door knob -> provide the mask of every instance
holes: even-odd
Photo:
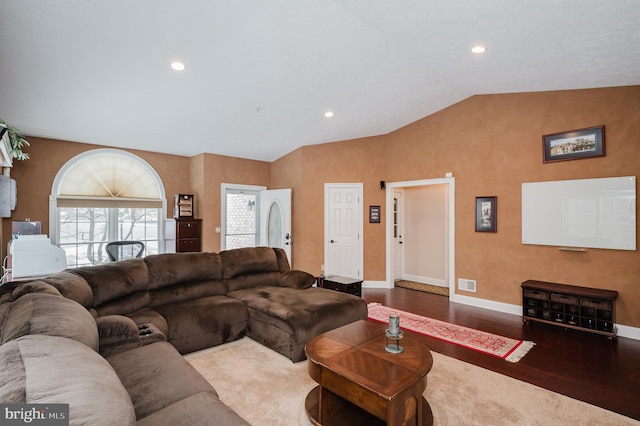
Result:
[[[330,240],[330,243],[334,243],[335,241],[334,240]]]

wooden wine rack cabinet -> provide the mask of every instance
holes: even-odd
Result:
[[[527,280],[521,284],[523,295],[523,321],[535,321],[604,335],[614,339],[618,331],[615,325],[615,300],[618,295],[618,291],[591,288],[531,280]]]

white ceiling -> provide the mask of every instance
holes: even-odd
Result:
[[[205,152],[259,160],[272,161],[301,146],[387,133],[475,94],[572,89],[640,84],[640,0],[343,0],[0,0],[0,117],[29,135],[191,156]],[[173,60],[184,60],[188,68],[180,74],[169,67]],[[481,56],[470,53],[471,46],[483,43],[489,50]],[[322,115],[329,109],[336,113],[330,120]]]

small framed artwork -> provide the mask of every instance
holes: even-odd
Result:
[[[497,196],[492,196],[490,197],[476,197],[476,213],[475,232],[497,232]]]
[[[380,223],[380,206],[373,206],[373,205],[369,207],[369,222],[372,223]]]
[[[543,162],[545,163],[605,156],[605,144],[604,125],[594,127],[546,135],[543,136]]]

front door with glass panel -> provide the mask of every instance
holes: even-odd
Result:
[[[225,192],[225,220],[223,248],[227,250],[245,247],[255,247],[258,243],[258,213],[258,197],[259,191],[228,189]]]
[[[291,229],[291,189],[287,189],[269,190],[260,192],[260,215],[261,219],[260,234],[260,244],[265,246],[276,247],[284,249],[291,265],[292,258],[291,247],[292,242]]]

